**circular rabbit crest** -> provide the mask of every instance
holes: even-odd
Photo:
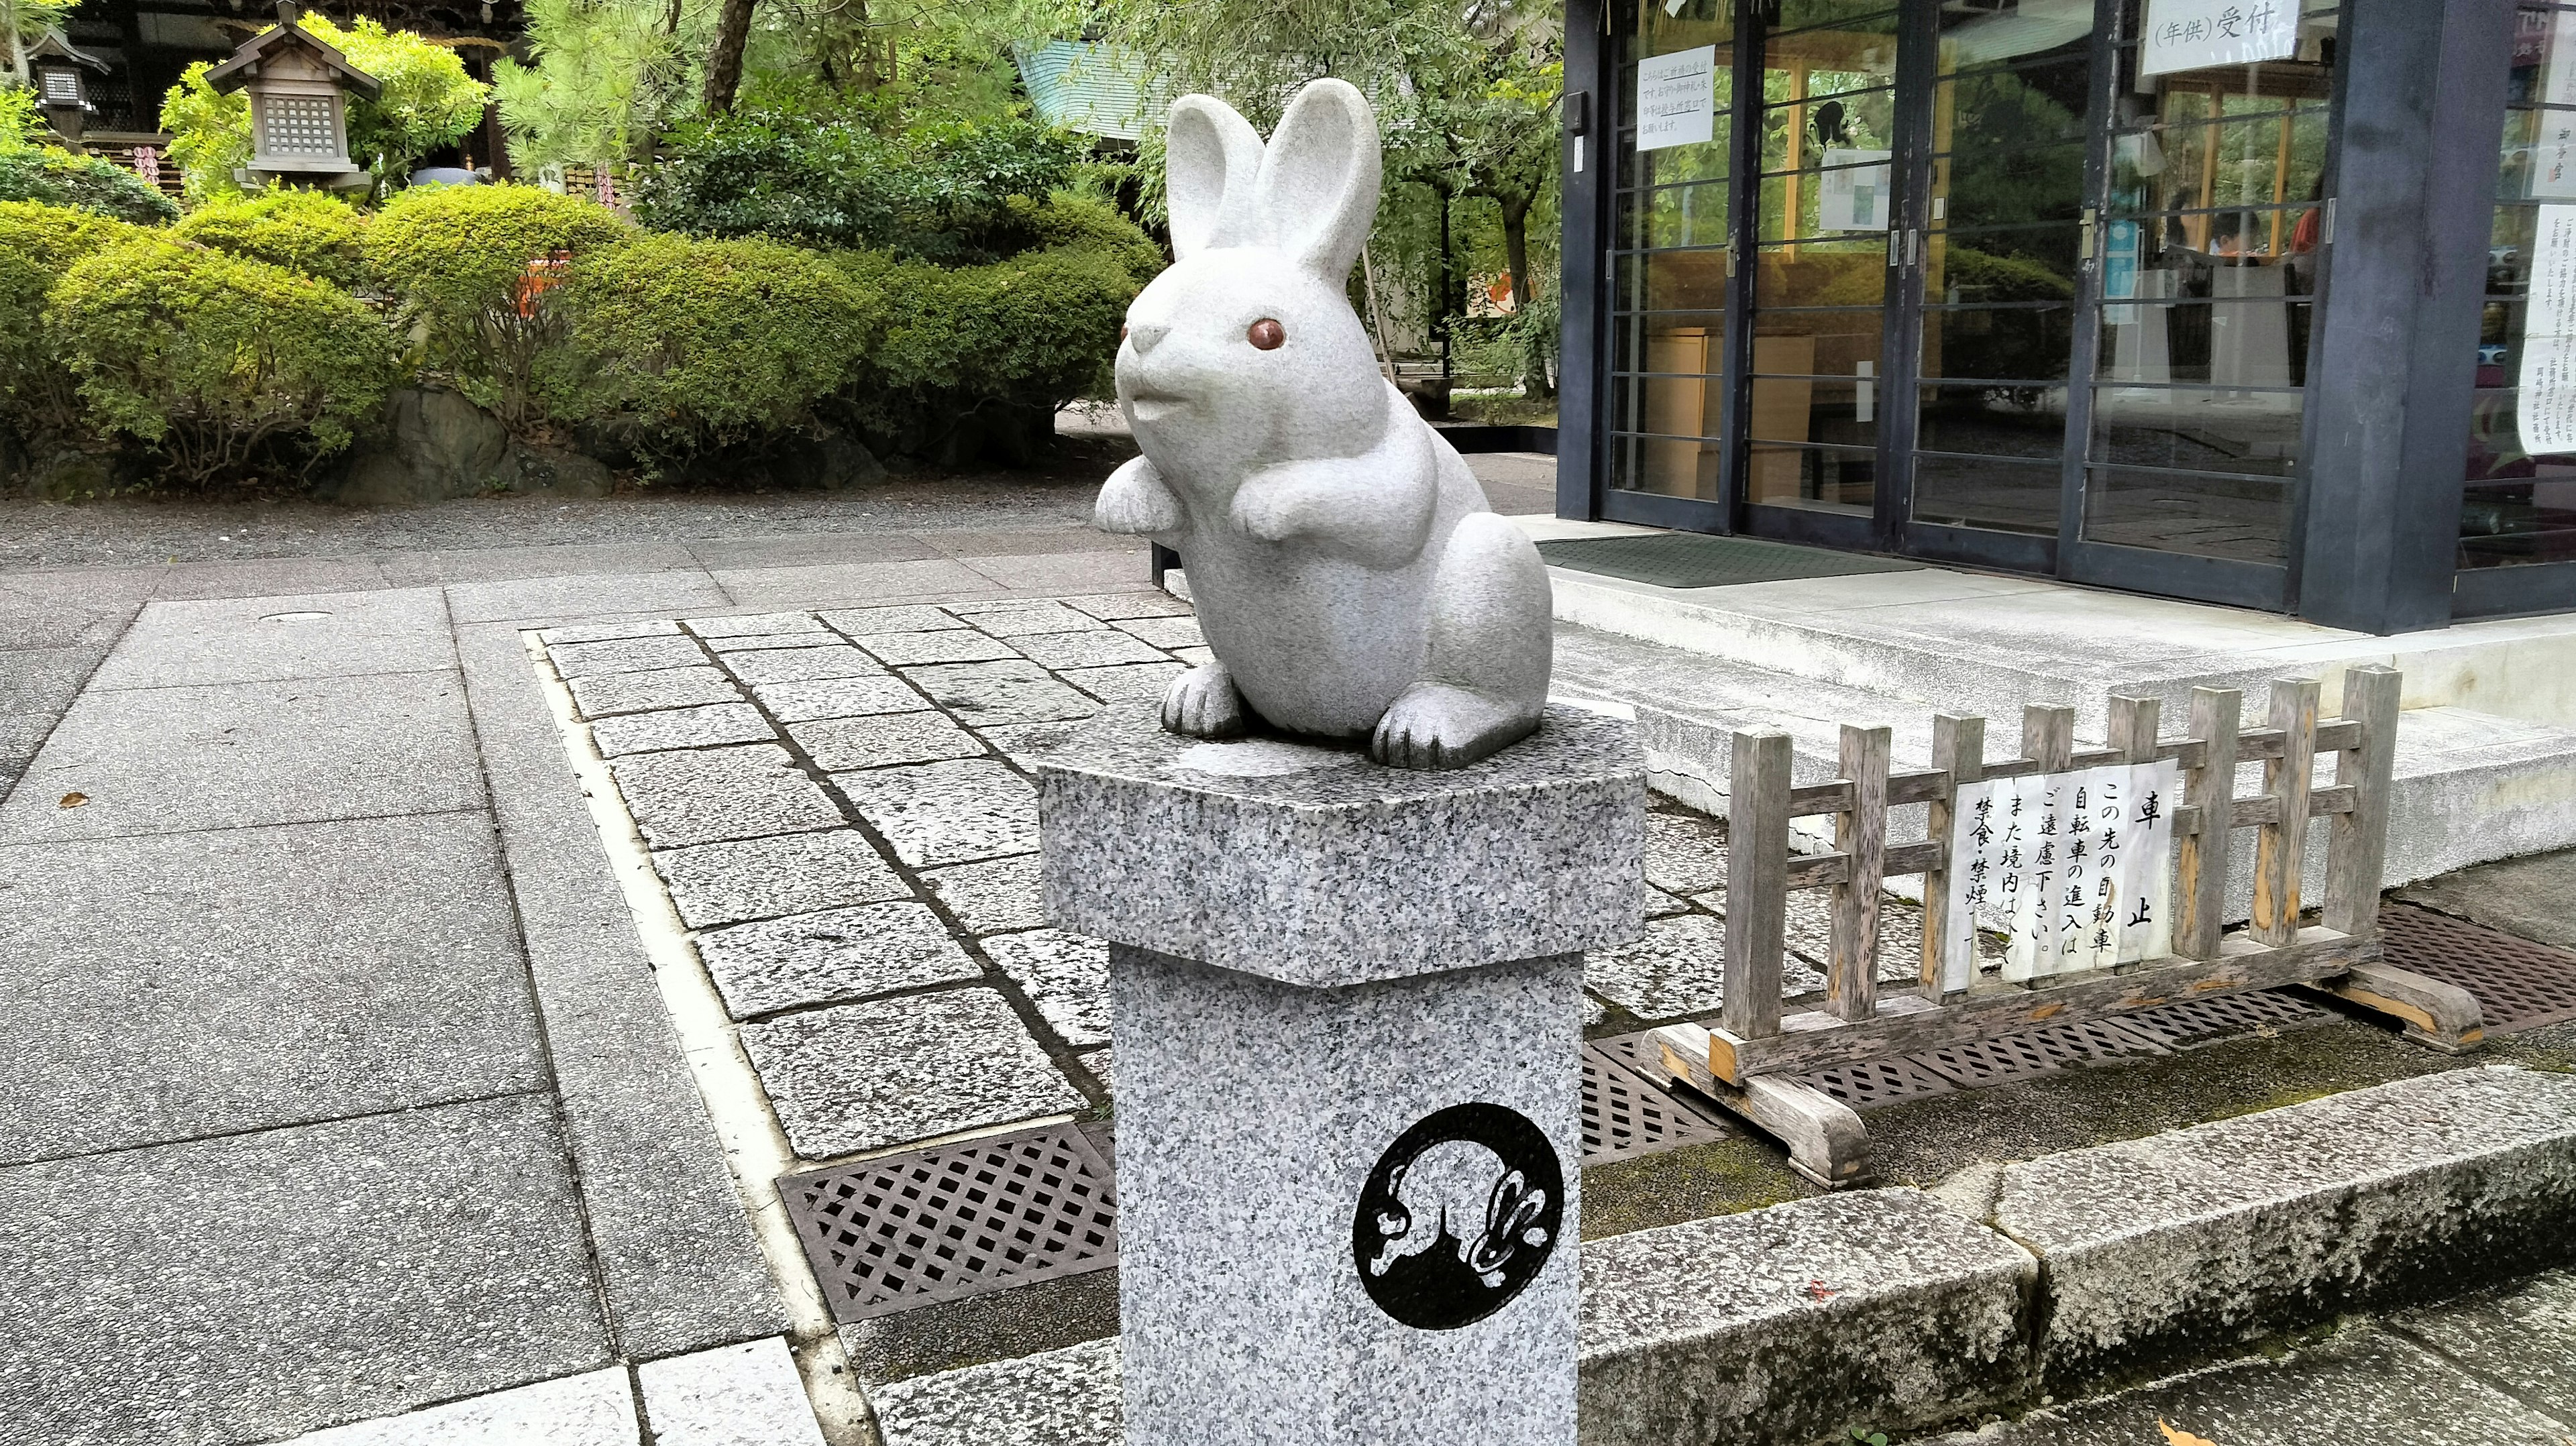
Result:
[[[1390,1318],[1424,1331],[1454,1329],[1487,1318],[1512,1301],[1542,1269],[1557,1244],[1563,1217],[1564,1182],[1556,1150],[1544,1132],[1523,1114],[1498,1104],[1474,1102],[1438,1110],[1405,1129],[1381,1156],[1361,1192],[1353,1222],[1353,1260],[1365,1292]]]

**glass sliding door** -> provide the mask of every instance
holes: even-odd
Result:
[[[2092,0],[2004,0],[1999,4],[1943,7],[1938,13],[1927,149],[1929,184],[1923,215],[1925,258],[1919,273],[1920,341],[1910,488],[1910,524],[2016,533],[2033,541],[2022,553],[2044,568],[2053,552],[2065,484],[2068,406],[2082,268],[2095,5]]]
[[[1760,149],[1751,305],[1750,383],[1744,421],[1744,499],[1755,512],[1749,527],[1762,532],[1760,510],[1778,508],[1867,520],[1874,514],[1882,465],[1880,445],[1891,240],[1897,208],[1897,79],[1901,10],[1889,0],[1781,0],[1761,40],[1762,95],[1752,102]],[[1849,543],[1865,545],[1871,538],[1857,527],[1845,527]]]
[[[1733,201],[1733,0],[1634,0],[1621,21],[1629,31],[1620,76],[1621,114],[1610,265],[1609,485],[1615,494],[1689,500],[1715,507],[1720,497],[1727,395]],[[1651,117],[1641,139],[1640,113]]]

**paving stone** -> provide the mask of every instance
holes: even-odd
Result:
[[[637,1382],[656,1446],[825,1446],[823,1438],[794,1359],[783,1339],[774,1338],[638,1365]]]
[[[653,854],[653,860],[684,923],[696,928],[912,896],[909,888],[867,840],[855,830],[841,829],[678,848]]]
[[[763,614],[687,619],[684,624],[690,632],[707,639],[731,639],[817,633],[825,631],[824,625],[811,614],[804,612],[776,612]]]
[[[1108,956],[1105,942],[1050,927],[1026,933],[995,935],[981,940],[985,953],[1032,999],[1041,1014],[1065,1043],[1076,1048],[1109,1043]]]
[[[1033,853],[920,872],[919,878],[972,935],[1040,928],[1047,922],[1039,876],[1039,855]]]
[[[1123,1439],[1118,1341],[1113,1337],[1029,1356],[894,1382],[870,1392],[884,1446],[990,1446],[1006,1442],[1019,1446],[1119,1446]]]
[[[997,586],[1025,595],[1093,594],[1125,587],[1144,587],[1151,581],[1147,548],[1140,539],[1114,539],[1118,545],[1107,549],[1013,556],[984,555],[960,558],[964,565]]]
[[[2048,1259],[2053,1303],[2039,1345],[2051,1380],[2079,1380],[2105,1370],[2127,1371],[2384,1302],[2470,1286],[2562,1259],[2576,1216],[2576,1077],[2495,1065],[2424,1076],[2132,1141],[2049,1155],[2005,1168],[1992,1220]]]
[[[746,1026],[739,1033],[799,1157],[816,1160],[1088,1107],[1088,1102],[1049,1061],[1000,995],[984,987],[812,1010]]]
[[[100,660],[99,649],[72,647],[0,652],[0,798],[27,762],[31,761],[60,718],[71,707]]]
[[[500,620],[549,620],[583,616],[658,614],[720,606],[729,600],[712,578],[689,563],[678,568],[637,574],[604,575],[586,570],[569,575],[536,576],[450,584],[446,589],[451,617],[460,624]]]
[[[648,846],[661,849],[728,840],[842,827],[846,821],[827,796],[773,743],[694,752],[651,754],[615,760],[611,764],[621,793]]]
[[[1021,652],[1043,666],[1056,670],[1097,668],[1123,664],[1168,664],[1168,655],[1127,634],[1105,629],[1097,631],[1036,634],[1021,638],[1016,644]]]
[[[1066,670],[1057,676],[1105,701],[1160,700],[1167,692],[1170,682],[1184,671],[1183,664],[1169,661]]]
[[[543,629],[536,634],[540,642],[548,645],[620,640],[647,637],[677,635],[680,631],[678,623],[671,620],[641,620],[635,621],[562,626]]]
[[[1667,893],[1649,884],[1645,886],[1644,912],[1650,919],[1690,912],[1690,902]]]
[[[888,676],[825,679],[752,685],[752,692],[761,704],[783,723],[925,710],[932,705],[899,678]]]
[[[54,1446],[215,1446],[280,1437],[612,1366],[551,1097],[539,1092],[0,1169],[0,1370],[0,1440]]]
[[[770,741],[776,736],[769,722],[750,705],[737,702],[605,718],[592,725],[594,745],[605,759],[646,752]]]
[[[1035,791],[1028,781],[999,760],[977,759],[895,767],[835,776],[835,782],[867,821],[883,835],[904,864],[917,868],[1032,852],[1039,846]]]
[[[2399,1314],[2393,1324],[2457,1363],[2568,1422],[2576,1424],[2576,1272],[2559,1269],[2507,1288]]]
[[[0,1162],[14,1162],[542,1088],[545,1074],[500,858],[479,812],[0,848],[0,1058]]]
[[[714,574],[731,597],[750,603],[785,607],[839,607],[868,602],[916,601],[936,597],[988,596],[998,588],[993,579],[953,560],[944,557],[910,562],[865,561],[851,564],[717,569]]]
[[[1648,921],[1644,938],[1616,949],[1590,953],[1585,964],[1585,987],[1646,1020],[1664,1020],[1716,1010],[1722,1002],[1724,921],[1708,915],[1694,913]],[[1783,960],[1783,996],[1792,997],[1823,987],[1823,975],[1792,955]]]
[[[1579,1407],[1585,1440],[1625,1442],[1815,1442],[1850,1439],[1853,1426],[1896,1433],[2013,1401],[2028,1386],[2025,1301],[2038,1284],[2038,1264],[2023,1248],[1909,1188],[1844,1193],[1584,1242],[1581,1259]]]
[[[714,929],[697,937],[700,955],[733,1017],[742,1019],[808,1005],[841,1003],[899,990],[977,978],[981,972],[926,904],[894,901]]]
[[[387,581],[373,556],[226,558],[165,565],[156,596],[164,600],[217,600],[264,599],[295,595],[337,594],[385,589]]]
[[[831,772],[979,756],[988,752],[983,742],[934,710],[856,718],[832,719],[788,725],[789,736],[812,757],[817,766]]]
[[[1082,719],[1097,711],[1100,704],[1051,677],[1035,663],[1017,660],[928,666],[906,670],[906,676],[942,707],[970,726]]]
[[[1097,620],[1051,600],[1009,599],[948,605],[949,609],[978,628],[997,637],[1013,638],[1035,634],[1094,630],[1103,626]]]
[[[767,684],[887,675],[884,666],[857,648],[842,646],[811,646],[728,653],[724,657],[725,667],[736,677],[748,684]]]
[[[64,716],[0,813],[0,840],[19,842],[480,809],[487,800],[461,681],[454,671],[84,692]],[[72,792],[88,800],[76,808],[57,805]]]
[[[1075,1056],[1076,1062],[1089,1072],[1105,1094],[1115,1095],[1113,1072],[1114,1049],[1107,1047],[1081,1052]]]
[[[720,655],[843,646],[843,640],[836,634],[818,628],[814,631],[780,634],[750,634],[707,638],[704,645]]]
[[[573,679],[568,683],[582,717],[596,719],[619,714],[740,701],[743,695],[720,670],[705,665],[630,673],[603,674]]]
[[[1191,611],[1188,605],[1157,588],[1136,591],[1064,598],[1060,600],[1067,606],[1104,621],[1117,621],[1150,617],[1189,616]]]
[[[91,681],[92,689],[155,688],[451,669],[456,661],[443,599],[435,587],[293,596],[232,595],[209,601],[156,601],[145,606]]]
[[[1726,877],[1726,834],[1723,827],[1704,817],[1651,810],[1646,817],[1645,871],[1648,882],[1671,893],[1688,896],[1714,891],[1722,895]]]
[[[1193,667],[1202,666],[1215,660],[1212,648],[1204,646],[1179,646],[1171,649],[1174,657],[1186,666]]]
[[[843,632],[854,636],[908,632],[963,629],[971,625],[940,607],[921,605],[836,610],[821,614],[822,620]]]
[[[1164,617],[1145,617],[1118,621],[1114,624],[1118,629],[1155,647],[1167,650],[1205,646],[1205,638],[1195,617],[1184,614]]]
[[[548,645],[548,654],[560,676],[570,679],[609,673],[630,672],[705,665],[707,654],[696,640],[682,636],[655,636],[643,638]]]
[[[1068,719],[1036,723],[1008,724],[979,724],[976,731],[1014,762],[1025,764],[1027,760],[1056,748],[1068,739],[1082,719]]]
[[[382,1419],[333,1428],[296,1437],[282,1446],[496,1446],[512,1442],[543,1442],[547,1446],[633,1446],[638,1434],[633,1388],[624,1369],[614,1368],[530,1385]]]
[[[903,666],[999,660],[1021,656],[1012,644],[967,628],[950,631],[926,631],[883,633],[855,635],[854,641],[887,664]]]

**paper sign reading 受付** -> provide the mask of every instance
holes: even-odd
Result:
[[[2287,58],[2296,52],[2301,0],[2148,0],[2141,36],[2140,73],[2145,76]]]

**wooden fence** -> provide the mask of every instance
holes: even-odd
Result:
[[[1932,769],[1891,772],[1889,729],[1844,726],[1835,781],[1793,786],[1789,736],[1775,731],[1737,732],[1733,740],[1722,1016],[1713,1027],[1673,1026],[1655,1032],[1665,1071],[1782,1137],[1800,1171],[1833,1186],[1867,1178],[1866,1135],[1849,1107],[1792,1077],[1823,1068],[1993,1037],[2033,1026],[2098,1019],[2187,999],[2292,984],[2316,985],[2405,1020],[2409,1036],[2443,1049],[2472,1049],[2481,1039],[2475,1004],[2463,991],[2381,964],[2377,923],[2401,678],[2376,665],[2346,672],[2341,718],[2319,719],[2319,683],[2296,678],[2271,685],[2269,727],[2242,729],[2238,690],[2196,688],[2187,735],[2161,738],[2157,699],[2112,697],[2108,748],[2076,751],[2071,707],[2027,708],[2019,758],[1988,761],[1983,718],[1936,715]],[[2177,763],[2184,788],[2171,822],[2171,953],[2123,964],[2010,982],[1981,975],[1974,929],[1950,917],[1953,822],[1961,790],[1980,781],[2160,761]],[[1831,948],[1822,1008],[1783,1015],[1782,990],[1787,894],[1795,889],[1830,889]],[[1921,977],[1915,984],[1882,995],[1878,973],[1883,880],[1915,873],[1925,878]],[[2256,829],[2249,924],[2225,931],[2232,833]],[[2302,864],[2313,819],[2329,828],[2321,916],[2303,922]],[[1830,815],[1835,851],[1800,855],[1788,847],[1792,818]],[[1899,846],[1886,843],[1889,810],[1928,804],[1927,838]],[[2239,765],[2261,762],[2264,785],[2252,798],[2234,796]],[[2315,755],[2335,755],[2334,782],[2312,786]]]

